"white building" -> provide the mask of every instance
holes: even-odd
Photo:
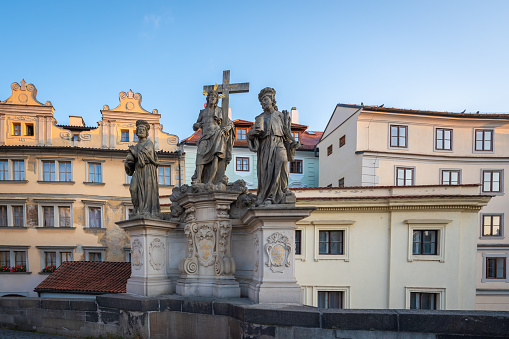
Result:
[[[509,280],[507,264],[509,256],[509,240],[505,238],[504,226],[505,220],[504,216],[509,208],[509,201],[506,195],[504,173],[509,164],[509,114],[472,114],[426,111],[338,104],[328,124],[318,145],[320,149],[319,166],[322,170],[319,179],[320,186],[402,186],[443,185],[445,190],[449,185],[480,184],[480,193],[494,197],[479,213],[475,233],[477,240],[476,308],[490,310],[509,310]],[[327,168],[336,170],[323,171]]]

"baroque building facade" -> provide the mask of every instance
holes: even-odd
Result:
[[[158,111],[147,112],[141,105],[141,94],[131,92],[120,92],[118,106],[112,109],[105,105],[101,111],[102,118],[95,127],[86,126],[82,117],[70,116],[70,125],[58,125],[54,115],[54,108],[50,100],[43,104],[37,100],[37,88],[23,81],[11,85],[12,95],[0,104],[0,296],[10,295],[37,296],[33,290],[49,273],[65,261],[128,261],[130,256],[130,244],[127,235],[114,222],[128,218],[129,211],[132,207],[129,190],[130,178],[125,174],[124,163],[127,148],[136,142],[135,123],[138,119],[146,120],[150,125],[149,137],[153,140],[161,165],[159,169],[160,194],[169,194],[184,170],[179,168],[178,136],[163,132]]]
[[[509,278],[507,265],[509,260],[509,241],[505,234],[505,216],[508,212],[509,201],[506,194],[505,173],[509,170],[508,129],[509,114],[478,114],[425,111],[380,107],[337,104],[318,146],[320,150],[319,168],[335,168],[335,171],[320,171],[320,186],[339,187],[361,187],[365,190],[382,187],[395,186],[421,187],[431,185],[448,190],[457,189],[453,186],[474,184],[478,186],[478,194],[492,196],[491,201],[478,213],[474,233],[477,240],[476,277],[476,308],[482,310],[509,310]],[[430,242],[439,241],[440,233],[415,234]]]

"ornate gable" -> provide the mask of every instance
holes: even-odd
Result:
[[[44,105],[36,100],[37,92],[36,87],[32,84],[27,85],[24,79],[19,84],[15,82],[11,84],[12,93],[10,97],[1,104],[24,105],[47,106],[52,106],[51,102],[47,100]]]
[[[127,93],[123,92],[120,92],[119,95],[120,104],[115,108],[110,110],[113,111],[129,112],[138,113],[151,113],[142,108],[141,105],[142,97],[140,93],[133,93],[131,89]],[[103,110],[109,110],[109,108],[106,104]],[[157,113],[157,109],[153,113]]]

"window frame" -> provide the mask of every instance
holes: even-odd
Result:
[[[51,228],[74,229],[75,227],[73,221],[74,214],[73,213],[73,205],[75,201],[74,199],[57,200],[45,199],[33,199],[38,205],[38,224],[37,228],[41,228],[46,229]],[[69,209],[70,226],[60,226],[60,207],[65,207]],[[53,208],[53,226],[44,226],[45,218],[45,208]]]
[[[251,167],[250,164],[250,157],[244,157],[236,156],[235,159],[235,171],[238,172],[250,172]],[[244,169],[245,162],[244,164],[244,161],[247,160],[247,170]],[[239,165],[238,161],[241,160],[240,168],[242,169],[239,169]]]
[[[445,254],[446,248],[445,249],[446,239],[446,226],[450,224],[453,220],[443,219],[409,219],[404,221],[408,226],[408,255],[407,262],[420,261],[439,261],[440,263],[444,263],[446,258]],[[414,231],[431,231],[437,231],[437,244],[436,246],[437,254],[413,254],[413,235]]]
[[[35,128],[34,123],[25,123],[25,136],[32,137],[36,136],[35,135]],[[31,127],[31,130],[32,134],[29,134],[29,127]]]
[[[331,143],[327,148],[327,156],[328,156],[332,155],[333,151],[333,146]]]
[[[349,309],[350,307],[350,286],[331,286],[323,285],[321,286],[313,286],[312,289],[312,306],[317,307],[318,307],[318,292],[342,292],[342,309]]]
[[[504,238],[504,213],[480,213],[480,223],[481,227],[480,232],[480,236],[481,238],[492,239],[499,239]],[[484,221],[486,216],[492,217],[491,218],[492,222],[490,226],[492,233],[493,231],[493,217],[498,217],[500,218],[499,231],[499,235],[484,235],[484,230],[485,226]]]
[[[481,191],[484,193],[488,193],[496,195],[503,195],[504,193],[504,170],[502,169],[481,169]],[[495,172],[499,173],[499,190],[497,191],[493,191],[492,188],[494,182],[493,179],[493,173],[496,173]],[[489,181],[490,185],[490,190],[485,190],[485,182],[484,178],[486,172],[491,172],[491,180]]]
[[[489,152],[494,152],[494,148],[495,142],[494,144],[495,128],[491,129],[487,128],[489,129],[474,129],[473,136],[473,152],[480,152],[484,153]],[[490,149],[486,149],[484,148],[486,140],[485,141],[485,136],[486,132],[491,132]],[[482,148],[480,149],[477,148],[477,132],[482,132],[483,137],[482,140]]]
[[[87,229],[106,229],[104,213],[104,208],[105,202],[103,201],[96,201],[82,200],[82,201],[85,205],[85,224],[84,228]],[[90,224],[90,208],[98,208],[100,209],[101,217],[101,227],[91,227]]]
[[[55,267],[57,268],[63,263],[62,258],[62,253],[71,253],[71,260],[65,260],[68,261],[73,261],[75,258],[75,252],[76,246],[35,246],[40,252],[40,263],[41,271],[50,265],[46,265],[46,253],[55,253]]]
[[[307,239],[306,234],[306,230],[308,226],[311,226],[311,222],[297,222],[297,227],[294,231],[300,231],[301,233],[300,246],[300,254],[295,253],[295,250],[294,252],[295,256],[295,260],[300,260],[304,262],[306,261],[306,243]],[[294,246],[295,244],[295,238],[294,239]],[[295,237],[295,233],[294,232],[294,237]]]
[[[294,161],[290,161],[289,164],[289,173],[292,174],[303,174],[303,164],[304,164],[302,159],[295,159]],[[300,173],[299,171],[292,171],[292,164],[298,165],[297,166],[297,170],[299,169],[298,163],[300,163]]]
[[[247,140],[247,133],[249,129],[246,127],[236,127],[235,136],[236,136],[236,140]],[[239,135],[239,131],[240,133],[240,138]]]
[[[406,300],[405,301],[405,308],[410,310],[411,302],[411,293],[429,293],[436,294],[437,299],[436,302],[436,310],[446,310],[446,288],[439,288],[417,287],[405,287]]]
[[[130,130],[128,129],[121,129],[120,132],[121,138],[121,142],[129,143],[130,141]]]
[[[11,200],[0,200],[0,206],[5,206],[7,225],[3,226],[0,226],[2,228],[27,228],[26,205],[27,199],[13,199]],[[15,221],[14,210],[15,207],[21,207],[23,212],[23,220],[21,226],[15,225]]]
[[[389,124],[389,138],[388,142],[389,148],[403,149],[407,149],[410,147],[408,146],[409,140],[408,134],[409,130],[408,125]],[[400,145],[401,135],[401,129],[405,129],[405,140],[404,138],[405,145],[403,146]],[[392,127],[397,127],[397,135],[394,136],[392,132]],[[397,141],[396,145],[393,145],[393,137],[395,137]]]
[[[21,122],[13,122],[12,125],[13,130],[12,131],[12,136],[16,136],[17,137],[22,136],[22,131]]]
[[[295,141],[300,141],[301,137],[301,132],[299,131],[291,131],[291,133]]]
[[[345,178],[343,177],[344,178],[340,178],[338,181],[338,187],[343,188],[341,187],[345,187]]]
[[[318,308],[327,309],[343,309],[344,292],[342,291],[332,291],[328,290],[326,291],[317,291],[317,306]],[[330,293],[339,293],[339,303],[340,303],[339,307],[332,307],[334,308],[329,307],[330,303],[331,302],[328,303],[327,307],[321,306],[319,305],[320,301],[320,293],[327,293],[327,294],[329,301],[330,301]]]
[[[158,168],[158,185],[161,186],[171,186],[173,181],[172,180],[172,165],[170,164],[160,164]],[[161,177],[160,170],[163,169],[164,167],[164,169],[169,168],[169,174],[167,177],[163,170],[163,182],[161,182]],[[168,182],[166,182],[166,178],[168,178]],[[129,176],[128,179],[129,181]]]
[[[395,186],[402,187],[404,187],[415,186],[416,168],[411,166],[403,166],[395,165]],[[403,180],[405,184],[404,185],[400,185],[398,184],[399,178],[398,174],[400,169],[405,170],[404,173],[405,174]],[[406,176],[407,170],[411,170],[411,185],[406,185]]]
[[[0,177],[0,182],[19,183],[27,183],[26,176],[26,167],[27,169],[26,161],[27,157],[0,157],[0,162],[6,163],[7,167],[2,166],[2,170],[0,172],[2,174]],[[15,163],[17,162],[22,163],[23,171],[19,170],[15,172]],[[16,179],[15,173],[20,173],[20,178],[21,179]],[[21,178],[22,173],[22,180]]]
[[[319,254],[320,255],[326,255],[330,256],[332,255],[337,256],[344,255],[344,232],[343,230],[339,230],[333,229],[335,230],[319,230],[318,235],[319,235],[318,242],[319,250],[318,248]],[[325,242],[327,246],[327,251],[325,252],[320,252],[320,245],[323,243],[320,236],[322,233],[327,234],[327,238]],[[332,232],[337,232],[340,236],[340,240],[338,241],[332,241]],[[338,243],[339,249],[338,247],[338,252],[332,253],[332,247],[333,243]]]
[[[460,169],[440,169],[440,181],[441,185],[453,186],[460,185],[461,185],[462,180],[462,170]],[[458,176],[458,183],[456,184],[448,183],[444,183],[444,173],[448,173],[449,172],[450,177],[449,182],[451,182],[451,173],[456,172],[457,172]]]
[[[453,144],[454,138],[453,133],[453,129],[451,128],[435,127],[434,130],[434,151],[441,152],[453,152]],[[450,136],[449,143],[450,141],[450,146],[449,148],[445,148],[445,141],[447,140],[445,137],[445,133],[446,131],[450,132]],[[442,130],[443,136],[440,140],[438,137],[438,132]],[[441,140],[442,142],[442,148],[438,148],[438,141]]]
[[[501,251],[490,251],[490,253],[482,252],[482,276],[481,283],[492,283],[503,282],[508,283],[509,281],[508,262],[509,264],[509,252]],[[487,278],[487,262],[489,258],[505,258],[505,278]]]
[[[29,269],[29,262],[28,249],[32,246],[16,245],[0,245],[0,252],[9,252],[9,267],[12,267],[11,268],[16,266],[16,252],[24,252],[25,262],[25,266],[26,270],[22,272],[27,274],[31,273]],[[14,274],[19,272],[5,272]]]
[[[434,230],[423,229],[419,229],[417,230],[413,230],[413,235],[412,233],[413,238],[412,247],[412,254],[415,255],[438,255],[438,244],[440,243],[439,232],[440,231]],[[433,232],[435,240],[434,242],[430,242],[428,243],[433,244],[433,248],[432,252],[435,252],[433,253],[425,253],[424,254],[425,250],[424,248],[427,242],[424,239],[424,232]],[[420,241],[416,243],[419,245],[419,252],[421,253],[415,253],[415,243],[416,245],[415,237],[415,233],[418,232],[421,234]]]
[[[350,260],[350,245],[349,241],[350,237],[350,229],[356,222],[352,220],[317,220],[312,222],[314,229],[314,261],[327,260],[341,260],[347,262]],[[319,249],[319,231],[343,231],[343,254],[320,254]]]
[[[105,259],[105,255],[106,249],[105,247],[91,246],[83,246],[84,253],[84,257],[85,261],[91,261],[90,258],[90,254],[93,253],[101,253],[101,262],[107,261]]]
[[[48,184],[48,183],[71,184],[75,183],[73,180],[74,174],[73,176],[74,160],[76,159],[70,158],[38,158],[39,163],[38,168],[39,166],[39,178],[38,183]],[[54,180],[46,180],[45,179],[44,163],[53,161],[54,165]],[[60,163],[70,163],[70,180],[60,180],[61,175],[60,174]],[[67,178],[67,171],[65,171],[66,175]],[[25,166],[26,169],[26,163]],[[50,178],[51,179],[51,175]]]
[[[346,135],[343,135],[343,136],[339,138],[339,148],[340,148],[346,145]]]

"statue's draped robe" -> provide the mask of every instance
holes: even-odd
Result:
[[[218,124],[213,126],[202,126],[202,135],[198,142],[196,165],[204,165],[201,182],[205,183],[210,182],[217,184],[221,179],[227,164],[232,160],[232,151],[235,134],[234,126],[232,121],[228,119],[227,123],[225,124],[231,126],[231,130],[224,135],[221,131],[221,127],[219,123],[222,117],[222,111],[220,107],[216,107],[213,112],[207,108],[200,111],[197,123],[202,123],[206,115],[213,115],[214,119]],[[211,177],[208,164],[210,164],[213,160],[216,155],[219,161],[218,170],[214,178]]]
[[[129,150],[135,159],[135,163],[125,167],[128,175],[132,175],[130,186],[130,190],[135,214],[156,217],[160,215],[159,191],[158,186],[158,160],[153,143],[149,138],[143,142],[139,142]]]
[[[255,124],[247,134],[248,147],[252,151],[257,152],[257,173],[258,179],[257,200],[258,204],[262,204],[267,201],[277,204],[282,203],[288,188],[288,178],[289,174],[288,165],[288,161],[294,161],[295,148],[291,148],[291,144],[294,140],[291,134],[291,121],[286,115],[276,110],[273,114],[265,112],[256,117]]]

